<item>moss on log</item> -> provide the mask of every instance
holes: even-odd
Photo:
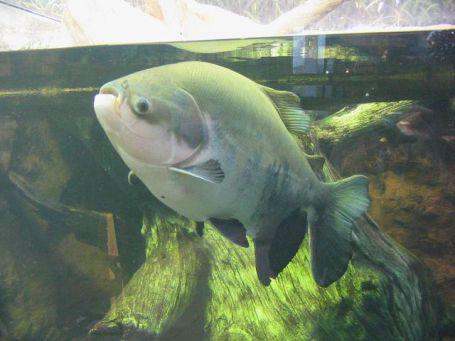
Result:
[[[387,338],[396,334],[393,320],[385,321],[387,306],[382,298],[387,296],[388,288],[381,275],[364,267],[351,267],[341,281],[327,289],[320,288],[313,282],[308,266],[308,247],[303,247],[292,262],[268,289],[259,284],[256,276],[253,250],[237,247],[206,225],[204,237],[200,240],[189,222],[181,218],[156,216],[151,222],[145,220],[143,229],[148,242],[146,262],[126,286],[106,317],[95,326],[93,333],[119,332],[131,336],[143,332],[156,337],[184,339],[190,335],[197,336],[206,335],[215,340],[234,339],[249,340],[260,339],[277,340],[287,337],[294,339],[309,339],[313,336],[321,338],[330,336],[336,331],[340,338],[348,338],[353,336],[366,337],[372,333],[371,329],[380,324],[382,330],[373,330]],[[355,318],[366,314],[365,307],[370,304],[380,305],[375,313],[370,313],[363,323]]]
[[[189,222],[175,217],[162,217],[151,215],[153,209],[144,216],[142,232],[147,241],[146,254],[147,260],[136,273],[124,289],[103,320],[92,329],[92,333],[99,334],[123,330],[133,334],[146,332],[150,336],[158,336],[172,333],[178,322],[185,318],[192,320],[190,306],[197,296],[197,287],[205,280],[207,269],[207,255],[203,250],[201,244],[197,242],[198,237],[187,228]],[[189,335],[193,332],[189,324],[184,334]]]
[[[362,135],[366,135],[370,132],[377,131],[382,128],[389,127],[393,125],[403,118],[416,107],[415,101],[406,100],[395,102],[376,102],[363,104],[344,108],[336,113],[316,122],[313,132],[317,136],[317,140],[325,149],[330,145],[350,143],[349,141]]]

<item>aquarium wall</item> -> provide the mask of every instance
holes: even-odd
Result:
[[[451,340],[454,335],[455,90],[455,48],[454,7],[452,1],[119,1],[4,1],[0,1],[0,282],[0,340]]]

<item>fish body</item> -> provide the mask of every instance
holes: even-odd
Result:
[[[367,182],[366,177],[358,176],[332,184],[326,184],[318,180],[312,168],[321,159],[304,155],[292,133],[302,133],[308,129],[309,119],[300,108],[298,97],[293,94],[264,87],[233,71],[213,64],[198,62],[184,62],[145,70],[119,79],[104,85],[95,100],[95,110],[98,118],[112,144],[127,165],[157,198],[180,214],[198,222],[209,221],[226,237],[238,245],[248,246],[247,234],[254,242],[258,278],[267,286],[289,262],[297,251],[309,225],[312,250],[312,268],[315,279],[321,286],[327,286],[344,273],[352,253],[350,245],[352,224],[369,206]]]

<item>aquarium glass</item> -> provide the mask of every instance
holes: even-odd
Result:
[[[32,49],[0,52],[0,340],[433,340],[454,337],[455,119],[455,31],[450,29],[421,29],[402,31],[312,34],[244,39]],[[267,20],[292,7],[290,0],[266,7],[254,2],[210,2],[259,20]],[[403,1],[366,3],[360,1],[343,4],[344,13],[353,6],[370,18],[376,10],[385,23],[395,7],[411,6],[409,17],[426,2]],[[61,13],[58,0],[45,8],[53,17]],[[348,17],[341,17],[336,30],[353,26]],[[44,10],[45,2],[33,1],[34,9]],[[422,18],[416,26],[436,23]]]

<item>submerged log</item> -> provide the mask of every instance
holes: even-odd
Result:
[[[363,104],[344,108],[336,113],[320,120],[316,121],[313,131],[318,141],[325,153],[329,153],[334,146],[338,147],[348,145],[352,140],[368,134],[372,132],[378,132],[393,127],[400,121],[409,116],[414,115],[418,112],[428,112],[429,110],[419,105],[414,101],[410,100],[404,100],[395,102],[376,102]]]
[[[15,206],[11,199],[5,192],[5,185],[2,181],[0,192],[0,320],[0,340],[46,339],[54,340],[63,338],[62,330],[57,326],[58,314],[58,304],[56,294],[58,287],[57,281],[53,275],[52,268],[55,264],[46,257],[46,250],[36,244],[37,237],[29,223],[22,218],[19,208]]]
[[[429,272],[420,261],[385,234],[368,215],[359,219],[354,231],[355,254],[346,274],[337,282],[326,289],[318,287],[313,281],[309,267],[307,241],[301,248],[290,264],[269,287],[262,287],[256,276],[253,248],[244,249],[234,245],[207,225],[202,239],[197,237],[192,223],[184,219],[158,213],[149,207],[145,213],[144,229],[148,245],[146,262],[130,281],[109,312],[93,329],[93,333],[115,332],[134,339],[134,335],[143,334],[159,338],[188,339],[189,334],[200,337],[206,335],[215,340],[231,338],[279,340],[288,339],[325,339],[335,337],[339,339],[374,339],[391,340],[396,339],[425,340],[437,337],[439,306],[436,291]],[[371,106],[360,106],[330,116],[317,124],[315,136],[302,139],[302,146],[306,152],[320,154],[318,135],[335,144],[340,141],[336,130],[324,130],[324,126],[336,127],[338,119],[340,128],[350,120],[352,129],[343,128],[343,135],[366,133],[385,117],[372,118]],[[382,111],[403,118],[414,104],[410,102],[378,104]],[[319,175],[324,181],[334,181],[340,178],[328,161]],[[359,127],[354,121],[362,122]]]
[[[60,143],[56,139],[49,121],[42,117],[20,117],[9,111],[9,115],[0,116],[0,249],[0,340],[59,340],[82,334],[109,306],[109,300],[120,291],[122,276],[117,264],[118,254],[113,230],[111,213],[103,213],[62,204],[61,200],[78,170],[67,163]]]

